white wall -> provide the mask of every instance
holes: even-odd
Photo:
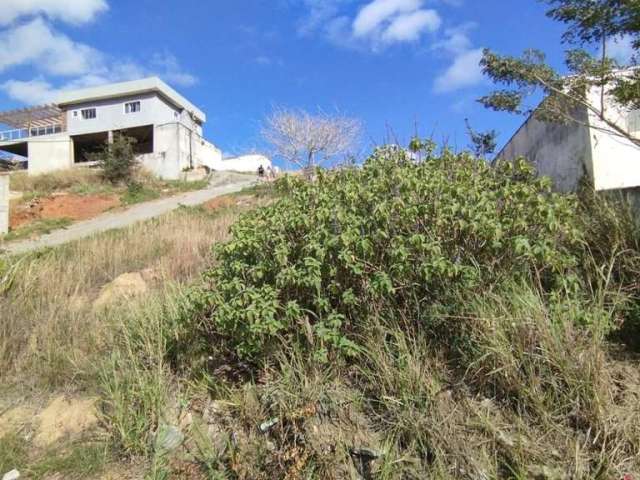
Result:
[[[225,171],[252,172],[257,173],[258,168],[262,165],[265,170],[272,165],[272,162],[266,157],[262,155],[257,155],[248,155],[232,158],[222,160],[214,170]]]
[[[599,190],[620,189],[640,186],[640,148],[627,139],[605,131],[610,129],[599,117],[590,111],[589,122],[593,127],[590,131],[593,160],[593,171],[594,189]],[[606,111],[606,118],[627,131],[627,112],[617,106],[610,101]],[[600,105],[600,89],[595,88],[590,91],[589,99],[593,105]]]
[[[518,157],[524,157],[536,167],[539,175],[551,177],[556,190],[565,192],[574,191],[583,175],[592,171],[591,145],[588,128],[574,123],[565,125],[540,122],[532,116],[521,127],[499,155],[500,159],[513,160]],[[580,113],[586,124],[586,110]]]
[[[205,166],[212,170],[220,170],[220,166],[222,165],[222,151],[201,137],[199,137],[194,140],[195,148],[194,163],[196,167],[201,166]]]
[[[178,123],[169,123],[154,127],[154,153],[140,156],[139,158],[144,167],[159,177],[165,179],[178,179],[182,170],[180,151],[180,131]]]
[[[154,93],[136,96],[91,102],[67,107],[67,134],[74,135],[117,130],[148,125],[156,125],[179,121],[180,112],[175,108]],[[141,101],[141,108],[140,112],[126,113],[124,104],[132,101]],[[81,109],[96,108],[96,119],[82,119]]]
[[[182,124],[174,122],[162,125],[157,125],[154,129],[154,154],[139,155],[139,159],[145,168],[161,178],[168,179],[177,179],[182,178],[182,172],[192,167],[206,166],[213,170],[219,170],[222,160],[222,152],[194,131]]]
[[[67,134],[33,137],[28,143],[28,175],[34,175],[52,172],[52,171],[70,169],[73,165],[73,142]]]

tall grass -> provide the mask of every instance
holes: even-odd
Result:
[[[17,172],[12,174],[10,178],[10,190],[24,192],[33,196],[40,195],[38,196],[47,195],[57,191],[68,190],[73,188],[80,190],[94,189],[103,184],[99,169],[76,168],[65,170],[36,175],[30,175],[26,172]]]
[[[123,273],[147,270],[148,280],[152,288],[168,282],[187,283],[194,279],[209,265],[211,244],[225,240],[230,226],[238,216],[238,210],[233,208],[212,214],[200,209],[188,209],[184,208],[161,218],[52,249],[0,261],[0,365],[0,378],[6,383],[10,378],[42,381],[57,385],[71,380],[76,376],[90,370],[96,355],[109,348],[118,314],[111,309],[97,311],[92,305],[102,287]]]
[[[284,345],[277,361],[254,371],[248,382],[238,382],[220,374],[238,366],[219,367],[209,380],[213,397],[226,407],[220,419],[224,434],[236,442],[218,455],[218,474],[234,478],[318,478],[327,479],[360,478],[390,479],[405,478],[617,478],[640,470],[640,412],[635,405],[640,379],[612,356],[601,326],[610,324],[611,309],[590,311],[594,323],[587,329],[577,329],[569,319],[577,313],[575,304],[559,298],[551,307],[537,288],[516,283],[497,293],[477,293],[466,296],[466,314],[455,317],[444,315],[439,319],[450,327],[438,332],[425,328],[407,328],[407,321],[373,320],[368,334],[362,338],[364,353],[353,365],[317,364],[300,345]],[[370,472],[363,474],[351,452],[365,448],[381,454],[370,466]],[[264,434],[257,427],[273,417],[279,421]]]
[[[98,383],[101,394],[103,412],[115,446],[119,454],[132,455],[144,455],[150,452],[152,444],[150,436],[158,427],[166,410],[166,403],[170,393],[171,377],[169,367],[166,363],[166,338],[170,333],[170,323],[165,320],[173,315],[171,308],[177,308],[178,303],[171,300],[178,292],[170,286],[167,290],[144,300],[144,308],[126,308],[121,310],[120,321],[115,324],[115,333],[112,341],[115,348],[101,361],[98,371]]]

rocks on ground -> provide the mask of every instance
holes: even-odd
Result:
[[[36,418],[38,425],[34,440],[34,444],[39,447],[46,447],[51,445],[63,438],[79,436],[89,431],[97,425],[98,421],[95,404],[96,400],[92,398],[84,399],[68,399],[63,396],[57,396]]]
[[[2,480],[18,480],[20,477],[20,472],[16,469],[15,469],[8,472],[3,475]]]
[[[122,274],[102,288],[98,297],[93,304],[94,309],[101,309],[120,300],[138,297],[147,293],[149,288],[145,277],[148,279],[153,279],[153,275],[150,270],[143,272],[135,272]]]

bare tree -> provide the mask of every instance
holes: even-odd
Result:
[[[265,139],[272,144],[276,154],[307,172],[320,165],[335,158],[348,155],[360,138],[362,129],[360,120],[340,115],[330,115],[323,112],[312,114],[302,110],[292,110],[277,108],[266,120],[262,133]]]

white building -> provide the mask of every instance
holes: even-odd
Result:
[[[76,164],[86,162],[89,154],[113,139],[114,133],[121,133],[137,139],[136,147],[140,162],[149,170],[164,179],[178,179],[182,171],[203,166],[214,170],[223,168],[221,151],[203,137],[202,127],[207,115],[158,78],[153,78],[113,84],[62,93],[54,104],[0,113],[0,123],[13,128],[0,133],[0,150],[26,158],[29,174],[37,174],[70,168]]]
[[[577,110],[574,115],[577,121],[567,124],[547,123],[537,120],[534,114],[522,125],[497,156],[501,159],[512,160],[518,157],[524,157],[536,166],[539,174],[551,177],[557,190],[565,192],[575,191],[581,178],[587,176],[597,191],[610,190],[623,190],[640,186],[640,148],[628,139],[613,133],[596,114],[585,107]],[[608,99],[606,110],[606,118],[629,133],[640,136],[640,111],[629,112],[618,107],[613,100]],[[592,105],[600,105],[600,88],[592,88],[587,98]]]

